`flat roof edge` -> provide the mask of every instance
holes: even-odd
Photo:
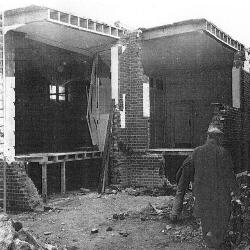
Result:
[[[155,31],[153,30],[167,29],[171,27],[171,28],[177,26],[193,24],[201,24],[206,22],[206,19],[190,19],[188,20],[181,21],[179,22],[175,22],[171,24],[161,25],[162,26],[157,26],[149,28],[141,28],[142,32]]]
[[[202,31],[206,32],[208,34],[233,49],[237,51],[241,51],[245,48],[244,45],[239,42],[224,32],[211,22],[210,22],[203,18],[204,19],[192,19],[171,24],[160,26],[150,28],[146,29],[141,29],[145,38],[145,40],[147,40],[168,36],[181,34],[189,32]],[[189,28],[184,28],[184,27],[188,27]]]
[[[17,8],[13,9],[7,10],[4,11],[5,16],[7,17],[20,14],[21,13],[25,13],[37,11],[44,10],[48,10],[49,8],[41,6],[33,5],[29,5],[31,6]]]
[[[106,36],[108,36],[119,39],[126,31],[124,28],[115,26],[116,25],[110,25],[106,23],[93,20],[94,19],[79,16],[74,14],[57,10],[51,8],[34,5],[25,7],[9,10],[4,11],[5,17],[11,19],[12,17],[22,15],[44,11],[45,15],[47,11],[47,15],[44,19],[44,15],[39,17],[41,20],[45,20],[74,28],[91,32]],[[30,17],[34,19],[34,15]],[[29,21],[32,22],[32,20]]]

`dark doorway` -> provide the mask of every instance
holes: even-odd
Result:
[[[188,148],[192,147],[193,129],[193,103],[191,102],[174,102],[176,103],[172,103],[171,113],[172,123],[172,130],[173,146],[176,148]]]

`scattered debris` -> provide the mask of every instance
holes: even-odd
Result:
[[[169,183],[163,183],[165,184],[161,187],[148,188],[144,187],[138,187],[134,188],[130,187],[126,188],[125,191],[128,195],[137,196],[149,195],[150,196],[164,196],[175,195],[176,191],[176,185],[172,185],[172,184],[168,182]]]
[[[8,216],[4,214],[0,214],[0,249],[3,250],[8,250],[11,246],[13,242],[15,233],[15,231],[13,227],[13,222]]]
[[[49,244],[45,244],[45,249],[48,250],[58,250],[58,248]]]
[[[124,237],[126,237],[130,234],[126,231],[120,231],[119,234]]]
[[[8,249],[15,250],[35,250],[33,249],[40,250],[57,250],[58,248],[54,246],[47,244],[44,245],[40,243],[37,239],[28,232],[27,229],[24,229],[21,222],[14,222],[5,214],[0,214],[0,249],[3,250],[10,250]]]
[[[23,227],[22,223],[17,221],[18,222],[13,222],[13,226],[16,232],[17,232],[23,228]]]
[[[64,250],[79,250],[79,248],[75,246],[68,246],[63,249]]]
[[[85,195],[91,192],[91,190],[89,189],[84,188],[80,188],[80,190],[81,194]]]
[[[99,232],[100,231],[96,228],[94,228],[91,230],[91,234],[95,234]]]
[[[53,233],[51,232],[47,231],[49,232],[44,232],[44,235],[51,235]]]
[[[110,187],[109,188],[113,189],[111,190],[116,190],[117,192],[121,192],[122,190],[122,186],[118,184],[112,184],[108,186]]]
[[[113,229],[113,228],[109,226],[106,230],[107,231],[112,231]]]
[[[34,236],[33,236],[23,228],[24,229],[19,230],[18,234],[18,238],[23,241],[27,242],[32,245],[38,248],[40,247],[40,245],[37,241]]]
[[[53,208],[49,206],[44,206],[43,209],[44,212],[51,211],[53,210]]]
[[[128,214],[122,213],[118,214],[113,214],[113,219],[115,220],[119,220],[117,219],[121,220],[124,220],[126,215]]]
[[[19,250],[25,249],[26,250],[33,250],[34,248],[32,245],[27,242],[23,241],[19,239],[15,239],[11,247],[12,250],[13,248]]]
[[[162,210],[157,209],[155,206],[150,203],[149,204],[154,210],[157,214],[162,214]]]

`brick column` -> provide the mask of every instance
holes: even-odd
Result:
[[[147,151],[149,143],[149,116],[144,116],[143,107],[143,85],[149,82],[149,77],[145,75],[142,63],[142,39],[140,30],[125,35],[119,42],[119,44],[114,51],[118,52],[118,65],[111,68],[111,76],[115,77],[117,75],[112,70],[118,68],[119,76],[118,80],[119,85],[118,88],[119,98],[114,117],[113,138],[113,148],[111,166],[111,183],[118,183],[124,186],[136,185],[143,186],[159,186],[163,184],[163,179],[160,177],[159,172],[162,165],[162,154],[151,154]],[[125,102],[126,108],[123,107]],[[111,82],[115,82],[113,78]]]

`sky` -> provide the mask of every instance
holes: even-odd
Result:
[[[250,47],[250,0],[175,0],[90,0],[18,0],[1,0],[0,5],[0,10],[12,9],[14,8],[27,6],[32,4],[49,7],[59,10],[73,13],[77,15],[86,17],[110,24],[114,24],[115,21],[120,21],[123,26],[130,29],[145,28],[167,24],[188,19],[205,18],[213,23],[218,27],[238,41],[242,43],[247,47]]]

